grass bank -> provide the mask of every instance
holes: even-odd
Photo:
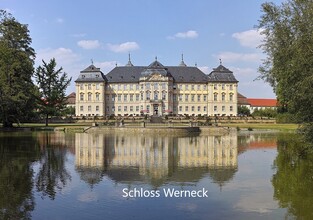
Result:
[[[266,124],[254,123],[251,123],[247,124],[222,124],[222,126],[235,127],[237,127],[241,129],[246,129],[250,128],[255,129],[270,129],[286,131],[294,131],[298,128],[298,124]]]

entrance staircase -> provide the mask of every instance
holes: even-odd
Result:
[[[163,121],[162,117],[156,115],[152,115],[151,118],[150,122],[153,123],[163,123]]]

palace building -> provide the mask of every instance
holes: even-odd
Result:
[[[163,66],[157,59],[148,66],[134,66],[129,58],[128,63],[124,66],[117,66],[106,75],[98,68],[92,64],[81,72],[76,81],[76,116],[97,116],[118,115],[122,116],[137,115],[159,115],[157,116],[172,115],[233,116],[237,115],[237,90],[238,82],[231,71],[223,66],[222,63],[209,74],[207,75],[196,67],[191,67],[186,65],[182,57],[181,63],[177,66]]]

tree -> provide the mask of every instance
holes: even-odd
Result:
[[[248,107],[246,106],[239,106],[238,104],[238,113],[239,115],[250,116],[250,111]]]
[[[63,110],[66,106],[67,98],[65,94],[66,89],[69,85],[71,80],[64,71],[62,74],[62,67],[55,71],[57,63],[53,57],[48,64],[43,59],[43,66],[38,67],[35,73],[35,78],[38,85],[39,91],[39,96],[37,97],[38,103],[40,107],[40,111],[45,115],[45,121],[47,127],[48,125],[48,120],[49,116],[56,114]]]
[[[33,66],[35,57],[34,49],[30,46],[32,41],[29,35],[29,31],[27,25],[19,23],[11,14],[7,13],[3,10],[0,10],[0,122],[3,122],[3,127],[12,127],[14,122],[24,119],[31,113],[35,106],[34,105],[35,102],[33,96],[31,95],[35,88],[32,81],[33,72],[34,72]]]
[[[274,90],[281,105],[285,107],[289,112],[295,114],[300,122],[312,126],[313,124],[313,58],[313,1],[297,0],[290,0],[277,6],[273,3],[266,3],[262,4],[263,15],[261,17],[257,26],[265,37],[260,47],[267,56],[259,70],[261,78],[270,83]]]

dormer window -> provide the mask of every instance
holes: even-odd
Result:
[[[99,75],[96,75],[96,78],[99,78]]]
[[[85,75],[82,75],[82,78],[85,78]]]

